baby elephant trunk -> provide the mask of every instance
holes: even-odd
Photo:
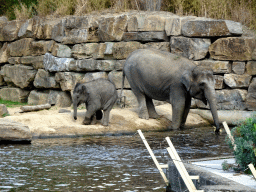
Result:
[[[73,101],[73,105],[74,111],[73,116],[76,121],[77,119],[77,101]]]

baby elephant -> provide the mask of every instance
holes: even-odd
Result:
[[[104,126],[108,126],[109,120],[109,116],[110,112],[118,97],[115,85],[111,82],[109,80],[103,79],[98,79],[82,84],[81,83],[77,83],[74,89],[73,94],[74,119],[76,120],[77,118],[77,108],[80,104],[85,103],[86,105],[86,109],[87,109],[83,123],[85,125],[93,124],[95,123],[95,119],[100,120],[102,116],[103,115],[103,123]],[[104,110],[102,115],[102,111],[100,110]]]

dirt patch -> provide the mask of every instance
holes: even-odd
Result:
[[[138,118],[137,109],[133,108],[126,108],[124,109],[116,108],[111,111],[110,118],[110,122],[108,127],[102,126],[99,120],[96,125],[82,125],[82,123],[86,110],[87,109],[79,110],[78,109],[77,120],[73,120],[73,110],[70,108],[64,108],[71,111],[69,113],[59,113],[60,108],[52,107],[51,109],[34,112],[19,113],[20,109],[18,108],[7,108],[11,116],[4,117],[21,123],[29,127],[34,137],[50,137],[73,136],[91,135],[112,134],[118,134],[133,133],[140,129],[144,131],[163,131],[167,129],[171,122],[171,115],[172,113],[170,104],[166,104],[155,107],[157,111],[162,117],[158,119],[151,119],[147,120]],[[188,117],[186,125],[187,127],[196,126],[209,126],[209,123],[198,115],[190,113]]]

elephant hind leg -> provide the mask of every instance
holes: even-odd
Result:
[[[133,92],[135,95],[138,101],[139,107],[139,118],[144,119],[149,119],[149,115],[146,103],[146,96],[140,92],[133,91]]]
[[[152,99],[147,96],[145,96],[146,100],[147,109],[148,109],[149,118],[151,118],[156,119],[160,117],[160,115],[158,115],[155,109],[155,107],[153,103]]]

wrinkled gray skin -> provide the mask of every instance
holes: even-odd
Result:
[[[118,97],[115,85],[108,80],[104,79],[96,79],[96,80],[86,83],[83,84],[77,83],[74,89],[73,94],[74,119],[76,120],[77,118],[77,108],[80,104],[85,103],[86,105],[86,109],[87,109],[83,123],[85,125],[94,124],[96,119],[98,119],[98,120],[102,118],[102,114],[101,110],[103,110],[103,120],[102,124],[105,126],[108,126],[109,120],[109,116],[110,112]]]
[[[210,107],[216,127],[216,133],[219,133],[219,121],[217,111],[215,93],[215,80],[211,69],[207,69],[197,66],[191,61],[183,57],[181,57],[171,53],[152,49],[139,49],[130,54],[125,63],[123,71],[123,75],[122,90],[124,83],[124,77],[126,76],[129,82],[133,92],[137,98],[139,105],[139,117],[143,119],[158,118],[159,116],[156,112],[152,99],[169,102],[172,106],[172,123],[169,129],[177,129],[184,126],[190,109],[192,97],[201,100],[206,104],[209,103]]]

